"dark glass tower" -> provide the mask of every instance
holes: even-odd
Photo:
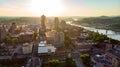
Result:
[[[58,17],[55,17],[54,24],[55,22],[55,30],[58,31],[59,31],[59,21]]]
[[[45,24],[46,22],[46,16],[42,15],[41,18],[41,28],[47,29],[46,28]]]
[[[39,31],[40,39],[41,40],[45,40],[46,38],[45,31],[46,33],[46,24],[45,26],[46,22],[46,16],[42,15],[41,18],[41,26]]]

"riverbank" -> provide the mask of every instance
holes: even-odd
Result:
[[[111,30],[116,32],[120,32],[120,28],[116,27],[118,28],[112,27],[108,26],[110,27],[108,27],[102,24],[85,24],[87,23],[80,24],[76,23],[72,23],[72,24],[81,25],[87,27],[89,27],[99,29],[104,29]]]
[[[97,29],[92,27],[88,27],[76,24],[74,24],[69,21],[67,23],[71,25],[83,28],[90,31],[97,32],[101,34],[107,35],[107,37],[120,41],[120,33],[110,30],[102,29]]]
[[[98,29],[104,29],[111,30],[116,32],[120,32],[120,16],[112,17],[106,17],[108,16],[104,17],[100,16],[102,17],[88,17],[80,19],[74,20],[73,18],[72,23],[84,26],[89,27],[95,28]]]

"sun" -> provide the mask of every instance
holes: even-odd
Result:
[[[36,15],[37,16],[42,15],[40,14],[44,14],[48,16],[58,15],[63,11],[63,7],[64,8],[61,0],[32,0],[31,5],[30,3],[31,7],[30,5],[30,11]]]

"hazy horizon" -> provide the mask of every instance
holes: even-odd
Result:
[[[0,16],[7,16],[20,17],[24,16],[25,17],[37,17],[42,15],[43,14],[47,16],[79,16],[88,17],[93,16],[91,17],[106,16],[120,16],[120,0],[91,0],[93,1],[89,0],[0,0]]]

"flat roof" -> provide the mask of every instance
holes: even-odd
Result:
[[[95,42],[76,42],[77,45],[94,45],[98,43]]]
[[[40,41],[39,46],[40,47],[41,46],[45,46],[46,45],[46,41]]]
[[[45,44],[43,43],[39,43],[39,47],[45,46]]]
[[[55,52],[56,48],[53,46],[40,46],[42,47],[38,47],[38,53],[46,53],[51,52]]]

